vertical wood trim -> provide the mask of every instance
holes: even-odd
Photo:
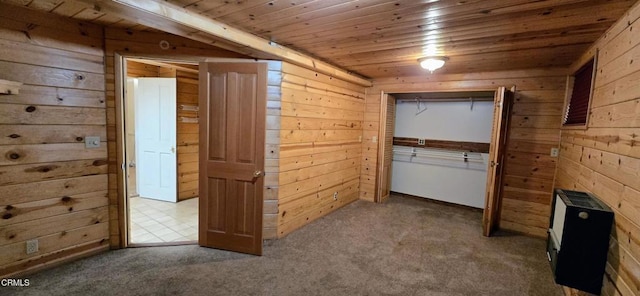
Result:
[[[502,206],[504,197],[504,193],[506,169],[505,168],[507,156],[507,145],[509,144],[511,132],[510,133],[512,117],[511,114],[513,108],[513,104],[515,99],[516,90],[516,86],[514,85],[509,89],[511,90],[506,90],[506,94],[505,103],[507,103],[506,118],[505,127],[503,147],[502,155],[503,159],[500,161],[503,163],[503,167],[500,173],[500,182],[498,196],[496,218],[495,225],[496,229],[500,229],[501,225],[502,210]]]
[[[198,214],[198,244],[203,246],[206,242],[207,227],[200,227],[207,224],[206,212],[208,212],[209,204],[208,200],[209,192],[209,181],[206,173],[207,169],[207,158],[209,154],[208,150],[203,150],[209,146],[203,143],[209,143],[209,136],[208,132],[209,122],[209,107],[210,75],[206,62],[199,62],[199,69],[198,102],[200,110],[199,115],[199,125],[198,130],[200,139],[198,144],[199,150],[198,161],[199,159],[198,170],[198,176],[199,184],[198,190],[200,197],[198,201],[199,205]]]
[[[376,164],[375,192],[374,199],[375,203],[382,203],[382,184],[384,176],[384,151],[385,153],[384,139],[387,131],[386,130],[387,107],[388,95],[384,91],[380,91],[380,107],[379,118],[378,143],[378,150]]]
[[[115,98],[116,120],[115,124],[116,130],[116,157],[117,177],[117,187],[118,189],[116,194],[118,202],[118,212],[119,238],[120,236],[119,248],[126,248],[129,242],[128,219],[128,197],[126,182],[126,175],[121,167],[124,162],[125,156],[125,140],[126,134],[124,120],[124,97],[125,99],[124,91],[125,83],[122,82],[126,79],[127,64],[124,57],[117,53],[114,54],[115,78]]]
[[[585,130],[589,125],[589,120],[590,116],[589,115],[591,108],[595,90],[596,77],[597,73],[598,65],[598,58],[600,51],[598,48],[596,48],[593,59],[593,67],[591,75],[591,81],[590,90],[587,108],[587,113],[584,128]]]

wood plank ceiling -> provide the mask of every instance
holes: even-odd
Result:
[[[637,0],[384,0],[168,0],[163,2],[178,6],[282,45],[308,54],[352,72],[371,78],[424,75],[425,71],[418,66],[417,59],[424,56],[441,55],[449,57],[449,61],[438,73],[461,73],[545,67],[567,67]],[[91,1],[33,0],[1,0],[15,4],[22,5],[104,25],[144,30],[149,29],[123,16],[99,11],[99,1],[92,7]]]

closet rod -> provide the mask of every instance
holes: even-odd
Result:
[[[417,98],[413,98],[415,99],[397,99],[396,102],[410,102],[415,103],[416,101],[423,102],[469,102],[472,100],[476,102],[479,101],[494,101],[494,99],[492,98],[471,98],[449,99],[437,99],[421,98],[423,99]]]
[[[403,155],[413,157],[419,157],[436,158],[454,160],[462,160],[466,162],[475,162],[482,163],[485,161],[481,158],[465,156],[463,153],[458,156],[438,154],[424,153],[408,151],[404,151],[394,150],[393,153],[399,155]]]

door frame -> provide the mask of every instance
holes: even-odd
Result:
[[[126,170],[125,155],[126,147],[125,112],[126,98],[125,93],[127,74],[126,59],[140,59],[189,64],[196,64],[205,59],[196,57],[192,59],[188,58],[175,58],[170,56],[123,54],[114,52],[115,96],[115,130],[116,128],[115,141],[116,165],[120,166],[116,171],[116,182],[117,214],[117,220],[119,243],[118,248],[126,248],[130,245],[129,241],[130,237],[129,224],[129,208]],[[111,179],[109,187],[113,186]],[[109,207],[114,206],[110,201]],[[107,107],[107,113],[109,112]]]
[[[475,89],[466,89],[454,90],[448,89],[444,90],[440,89],[421,89],[408,91],[403,89],[393,90],[388,89],[380,90],[380,110],[379,119],[386,118],[387,109],[386,100],[386,95],[400,93],[406,94],[417,93],[452,93],[464,91],[465,92],[496,92],[498,88],[479,88]],[[382,153],[384,142],[380,140],[385,138],[386,134],[381,126],[384,122],[380,122],[378,133],[378,149],[375,175],[374,202],[381,203],[379,195],[380,191],[380,182],[382,182],[381,169]],[[500,194],[499,192],[497,203],[500,207],[502,198],[502,188],[499,188]],[[495,224],[499,226],[499,216]],[[507,134],[508,135],[509,126],[506,126]],[[483,208],[483,216],[487,209]],[[500,208],[498,208],[498,213],[500,212]],[[494,147],[490,147],[490,149]],[[485,202],[486,204],[486,197]]]

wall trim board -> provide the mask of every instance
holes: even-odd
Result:
[[[410,147],[429,148],[434,148],[452,150],[457,151],[468,152],[489,153],[490,144],[488,143],[471,142],[457,141],[447,141],[443,140],[423,139],[403,137],[393,137],[393,145]],[[424,144],[419,144],[419,140],[424,140]]]

